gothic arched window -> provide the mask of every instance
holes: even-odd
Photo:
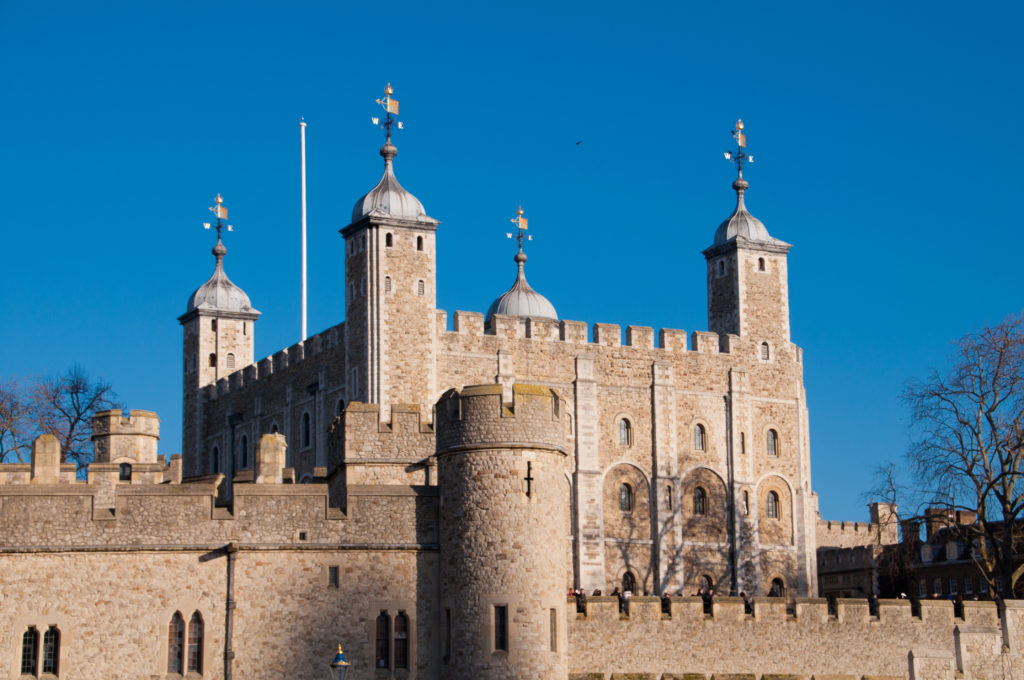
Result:
[[[769,429],[766,436],[766,449],[767,455],[774,456],[779,456],[778,437],[777,432],[773,429]]]
[[[630,512],[633,510],[634,502],[634,496],[632,487],[627,483],[622,483],[619,488],[619,509],[623,512]]]
[[[766,512],[768,518],[779,519],[779,499],[778,494],[774,491],[769,491],[766,498]]]
[[[375,667],[378,669],[390,669],[390,645],[391,623],[390,617],[386,611],[381,611],[376,620],[376,638]]]
[[[695,515],[704,516],[707,512],[707,497],[706,492],[703,488],[698,486],[694,489],[693,496],[693,511]]]
[[[706,430],[703,425],[699,423],[695,425],[693,433],[693,447],[697,450],[706,450],[707,444]]]
[[[184,630],[185,626],[183,618],[180,612],[175,612],[170,621],[168,631],[168,645],[167,672],[170,673],[182,674],[184,666],[183,660],[184,644]]]
[[[30,626],[23,635],[22,642],[21,675],[37,676],[37,670],[39,643],[39,635],[38,631],[34,626]]]
[[[203,673],[203,637],[204,633],[203,624],[203,619],[197,610],[192,616],[189,623],[187,659],[187,672]]]

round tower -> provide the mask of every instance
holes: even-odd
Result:
[[[565,680],[568,676],[565,602],[569,548],[569,491],[566,475],[568,418],[564,402],[552,388],[518,384],[513,387],[513,403],[503,404],[501,385],[474,386],[447,392],[437,404],[437,446],[441,528],[442,676],[455,680],[520,678]]]

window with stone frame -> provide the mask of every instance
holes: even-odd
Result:
[[[761,359],[763,361],[770,361],[770,345],[766,342],[762,342],[761,347],[760,345]]]
[[[203,647],[204,623],[200,613],[197,610],[192,616],[189,623],[188,636],[187,659],[187,668],[188,672],[202,674],[203,670]]]
[[[619,510],[623,512],[631,512],[634,508],[634,493],[630,484],[626,483],[622,483],[619,487],[618,501],[619,505]]]
[[[393,247],[393,234],[389,232],[385,234],[385,247],[389,248]]]
[[[494,623],[493,627],[494,639],[493,643],[495,651],[503,651],[507,652],[509,649],[508,626],[508,609],[507,605],[495,605],[493,609]]]
[[[626,418],[620,418],[618,425],[618,441],[620,445],[629,446],[632,444],[632,429],[630,421]]]
[[[407,670],[409,667],[409,618],[404,611],[399,611],[394,618],[394,668]]]
[[[22,637],[21,675],[37,676],[38,672],[39,632],[34,626],[30,626],[25,632]]]
[[[766,514],[768,518],[775,519],[779,519],[779,495],[774,491],[769,491],[766,497]]]
[[[217,363],[217,356],[214,352],[209,355],[208,361],[209,367],[216,367]]]
[[[184,631],[185,627],[184,620],[180,612],[175,612],[170,621],[168,629],[168,643],[167,672],[170,673],[182,674],[184,666]]]
[[[703,451],[707,449],[707,437],[705,428],[702,424],[698,423],[694,426],[693,435],[693,449]]]
[[[766,435],[766,451],[768,456],[779,456],[779,450],[778,433],[773,429],[769,429]]]
[[[707,494],[704,488],[697,486],[693,492],[693,514],[699,516],[705,516],[707,513]]]
[[[416,242],[416,247],[417,251],[423,251],[424,249],[424,245],[423,238],[422,236],[418,236]]]
[[[232,353],[228,353],[226,357],[226,369],[229,371],[233,371],[235,367],[235,355]]]
[[[623,593],[629,592],[635,594],[636,592],[636,578],[631,571],[628,570],[623,573],[621,587]]]
[[[384,292],[387,294],[391,293],[392,287],[392,281],[390,276],[386,276],[384,283]]]
[[[376,620],[375,668],[386,670],[391,668],[390,664],[391,620],[389,614],[385,611],[381,611]]]
[[[311,446],[311,417],[308,411],[303,413],[302,420],[302,444],[303,448],[307,448]]]
[[[131,464],[127,463],[120,463],[119,466],[119,481],[131,481],[132,469]]]
[[[417,295],[421,296],[425,295],[425,282],[422,280],[418,280],[417,285]]]

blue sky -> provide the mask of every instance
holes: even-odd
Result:
[[[904,380],[943,365],[953,338],[1021,309],[1018,259],[1024,240],[1014,212],[1022,181],[1020,136],[1014,132],[1021,104],[1018,3],[318,3],[65,3],[0,1],[0,200],[4,241],[0,283],[0,376],[57,372],[76,362],[113,383],[126,405],[160,412],[164,454],[180,450],[180,316],[188,296],[212,272],[211,234],[201,229],[214,193],[223,193],[236,229],[228,238],[227,271],[264,314],[257,326],[258,357],[294,343],[299,335],[298,117],[307,119],[311,334],[343,319],[342,228],[354,202],[379,180],[381,136],[368,122],[385,82],[393,82],[407,128],[396,135],[398,177],[441,222],[437,303],[442,309],[482,311],[515,277],[507,221],[522,202],[531,225],[529,278],[566,319],[700,330],[707,328],[703,249],[734,206],[733,169],[723,158],[736,117],[743,117],[756,164],[749,170],[748,206],[775,236],[793,244],[789,262],[793,340],[803,347],[811,421],[813,481],[827,519],[862,519],[872,468],[906,450],[906,410],[898,401]]]

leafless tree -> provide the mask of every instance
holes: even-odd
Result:
[[[7,380],[0,384],[0,462],[29,462],[31,441],[41,434],[52,434],[61,443],[62,462],[74,462],[81,470],[91,459],[91,418],[96,412],[119,407],[116,395],[109,384],[102,380],[94,380],[77,364],[57,376],[41,377],[21,381]]]
[[[957,341],[948,371],[934,373],[926,379],[909,381],[903,394],[912,416],[912,442],[908,454],[908,469],[915,477],[915,486],[924,486],[931,494],[930,502],[956,510],[977,510],[977,522],[965,525],[950,521],[948,530],[958,533],[957,538],[974,546],[973,557],[994,593],[1012,597],[1013,586],[1024,572],[1021,530],[1024,519],[1024,334],[1024,315],[1016,314],[996,326],[980,329]]]

